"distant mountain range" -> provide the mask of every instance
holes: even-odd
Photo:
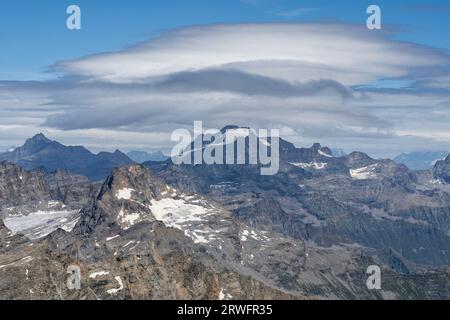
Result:
[[[409,168],[413,170],[424,170],[431,169],[435,165],[437,161],[445,159],[450,153],[446,151],[425,151],[423,152],[416,152],[404,153],[398,156],[393,159],[395,162],[405,164]]]
[[[114,168],[135,163],[128,156],[118,150],[113,153],[105,152],[94,154],[82,146],[66,146],[58,142],[50,140],[41,133],[27,140],[24,145],[8,152],[0,153],[0,161],[6,161],[17,164],[24,169],[44,168],[48,172],[56,171],[60,169],[85,176],[94,181],[103,180],[111,173]]]
[[[341,157],[346,155],[347,154],[343,149],[337,148],[331,148],[332,155],[336,157]]]
[[[170,157],[168,157],[161,152],[160,151],[152,153],[150,153],[143,151],[131,151],[127,153],[128,157],[137,163],[143,163],[147,161],[153,161],[158,162],[165,161]]]

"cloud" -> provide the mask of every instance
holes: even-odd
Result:
[[[414,150],[423,142],[423,148],[434,146],[450,148],[450,131],[448,127],[450,99],[448,71],[450,67],[450,57],[443,51],[421,45],[393,40],[392,33],[370,31],[362,26],[343,24],[239,24],[198,26],[176,29],[151,40],[117,52],[99,54],[55,64],[52,68],[66,75],[62,78],[52,81],[30,82],[0,82],[0,128],[13,125],[50,131],[54,136],[70,141],[82,136],[83,142],[94,149],[111,146],[152,150],[170,146],[169,138],[171,130],[181,127],[191,128],[194,120],[203,120],[206,127],[219,128],[228,124],[248,125],[260,128],[275,127],[283,129],[287,138],[301,144],[317,141],[351,150],[365,150],[377,155]],[[389,88],[389,83],[402,83],[402,86]]]
[[[209,68],[226,68],[289,81],[308,81],[320,79],[334,80],[348,86],[374,81],[382,77],[404,77],[417,68],[426,68],[450,63],[450,59],[444,52],[406,42],[392,41],[385,32],[372,32],[363,26],[335,24],[313,24],[244,24],[197,26],[179,29],[169,32],[157,38],[119,52],[100,54],[76,60],[62,62],[54,66],[59,71],[85,76],[97,80],[121,83],[141,81],[149,77],[154,77],[181,72],[203,70]]]
[[[235,70],[205,69],[200,71],[175,73],[168,76],[154,84],[155,89],[173,92],[194,91],[232,92],[247,95],[274,96],[282,97],[303,96],[328,93],[340,95],[343,98],[351,96],[350,90],[338,82],[331,80],[312,80],[305,83],[291,83],[287,81],[248,73]]]

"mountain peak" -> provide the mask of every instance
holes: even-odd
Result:
[[[118,149],[116,149],[113,153],[113,155],[120,156],[125,156],[127,155]]]
[[[25,141],[24,147],[39,146],[44,146],[49,144],[54,141],[47,138],[43,133],[39,133],[30,138]]]
[[[312,147],[312,149],[314,149],[318,150],[322,148],[321,144],[319,143],[314,143]]]
[[[46,137],[43,133],[39,133],[37,134],[31,138],[27,140],[36,141],[40,141],[51,142],[51,140]]]

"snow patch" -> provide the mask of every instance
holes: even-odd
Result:
[[[164,198],[165,199],[158,200],[152,199],[149,207],[156,219],[163,222],[166,226],[175,228],[184,231],[185,235],[191,238],[196,243],[208,243],[211,238],[208,231],[200,228],[202,223],[207,221],[207,217],[215,214],[215,210],[195,203],[195,204],[184,199],[180,199]],[[195,224],[200,225],[193,230],[191,226]],[[200,233],[208,234],[208,237],[198,234]]]
[[[107,293],[112,295],[115,294],[116,294],[124,288],[123,285],[121,278],[118,276],[114,278],[116,279],[116,280],[119,284],[119,288],[115,289],[113,289],[107,290]]]
[[[118,221],[120,225],[124,230],[128,229],[134,225],[138,222],[139,222],[141,217],[141,213],[125,213],[123,209],[119,213],[118,217],[119,221]]]
[[[374,164],[375,165],[371,165],[364,167],[356,169],[350,169],[350,174],[353,179],[360,180],[375,179],[378,177],[375,171],[378,165]]]
[[[94,279],[100,276],[102,276],[109,275],[109,271],[96,271],[98,272],[94,272],[89,275],[89,278]]]
[[[318,150],[318,153],[323,156],[331,158],[332,156],[333,158],[333,156],[321,150]]]
[[[106,241],[110,241],[115,239],[119,237],[120,237],[120,235],[116,235],[112,237],[108,237],[107,236]]]
[[[78,210],[74,211],[63,210],[59,211],[46,211],[38,210],[40,211],[33,212],[26,215],[13,215],[7,216],[4,220],[5,226],[15,233],[20,233],[32,240],[36,240],[46,236],[58,229],[62,229],[67,232],[70,232],[74,228],[80,217]]]
[[[21,266],[26,264],[34,260],[34,258],[30,256],[26,256],[18,261],[5,265],[0,265],[0,269],[2,269],[6,267],[13,266]]]
[[[219,299],[222,300],[228,300],[232,299],[232,295],[229,294],[225,292],[225,291],[222,287],[219,294]]]
[[[133,240],[131,241],[130,241],[126,244],[122,247],[125,248],[130,245],[134,243],[136,241]]]
[[[314,169],[318,170],[325,169],[328,165],[327,163],[317,162],[312,162],[308,163],[290,163],[290,164],[303,169]]]
[[[116,197],[120,200],[130,200],[131,198],[132,192],[136,191],[135,190],[130,188],[125,188],[118,191],[117,190]]]

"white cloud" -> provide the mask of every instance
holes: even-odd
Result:
[[[307,81],[321,79],[331,79],[346,85],[356,85],[370,82],[383,78],[403,77],[408,75],[412,69],[450,64],[449,57],[434,50],[413,44],[389,40],[388,34],[370,31],[362,25],[320,24],[246,24],[198,26],[179,29],[164,34],[158,38],[119,52],[100,54],[73,61],[63,62],[57,65],[60,70],[97,79],[121,83],[145,81],[150,77],[156,77],[178,72],[203,70],[209,68],[226,68],[289,81]]]
[[[308,144],[315,141],[342,147],[349,151],[356,149],[382,155],[439,145],[439,149],[450,148],[450,131],[448,127],[450,98],[448,73],[450,58],[440,50],[409,43],[392,40],[388,34],[369,31],[363,26],[340,24],[265,24],[200,26],[177,29],[152,40],[118,52],[101,54],[59,63],[54,67],[68,76],[57,81],[0,83],[0,131],[5,133],[10,125],[22,126],[24,136],[31,131],[49,131],[53,137],[67,143],[84,144],[95,150],[113,148],[154,150],[168,145],[170,131],[179,127],[191,127],[194,120],[202,120],[207,127],[219,128],[228,124],[248,125],[258,127],[280,127],[289,139],[302,144]],[[355,89],[355,87],[374,82],[381,79],[399,79],[414,84],[411,90],[395,89]]]

